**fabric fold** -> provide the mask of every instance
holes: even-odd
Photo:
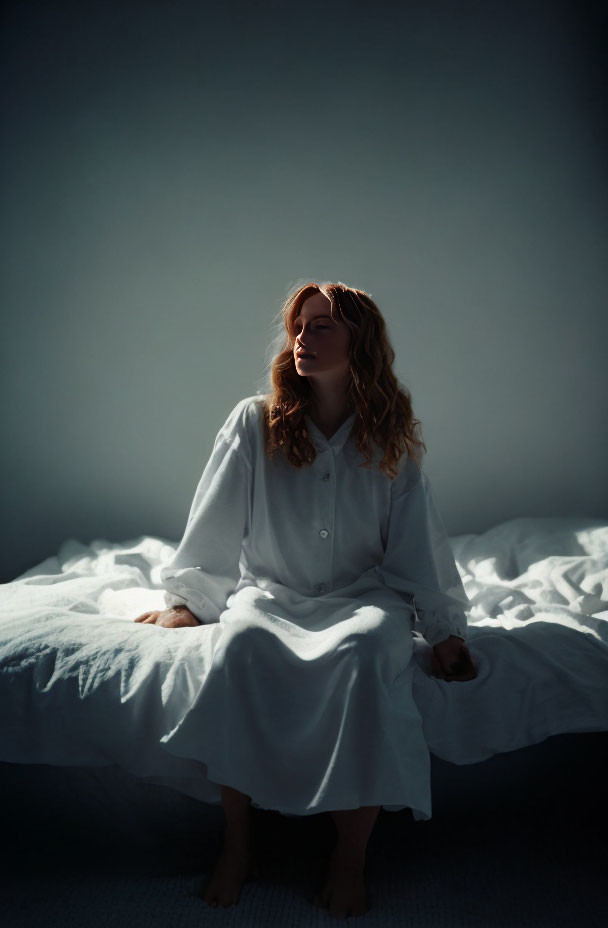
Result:
[[[428,477],[413,459],[408,458],[391,488],[391,502],[387,544],[382,562],[377,569],[379,576],[386,585],[403,595],[416,609],[417,628],[429,644],[434,645],[453,635],[467,640],[467,612],[471,605],[464,588],[445,527],[436,505]]]

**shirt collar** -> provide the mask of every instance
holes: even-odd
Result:
[[[334,433],[328,440],[307,414],[303,416],[314,443],[322,450],[329,448],[336,452],[340,451],[349,437],[355,418],[356,413],[354,411]]]

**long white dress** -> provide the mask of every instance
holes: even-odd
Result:
[[[311,467],[294,468],[283,456],[270,460],[264,452],[262,395],[241,399],[221,427],[194,497],[184,535],[171,563],[160,570],[167,608],[182,602],[204,623],[198,630],[212,659],[184,718],[162,739],[167,752],[204,762],[210,781],[231,786],[251,796],[253,806],[298,816],[371,805],[394,811],[409,807],[416,820],[431,818],[430,759],[419,710],[412,695],[414,622],[431,645],[455,634],[466,641],[468,600],[426,475],[407,454],[401,459],[399,475],[392,481],[376,466],[367,470],[351,436],[354,413],[328,440],[307,415],[305,424],[318,452]]]

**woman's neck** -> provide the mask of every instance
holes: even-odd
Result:
[[[309,411],[310,418],[325,436],[329,439],[337,430],[349,417],[352,413],[352,407],[347,404],[346,399],[341,402],[337,402],[323,405],[323,407],[313,403]]]

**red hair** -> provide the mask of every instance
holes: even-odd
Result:
[[[377,305],[365,291],[349,287],[342,283],[319,283],[310,282],[292,292],[284,302],[279,314],[284,330],[282,348],[271,361],[270,378],[272,389],[265,397],[265,451],[270,457],[283,450],[294,467],[309,466],[316,458],[316,449],[307,432],[303,416],[309,411],[313,396],[309,380],[297,373],[294,359],[295,327],[294,322],[304,301],[320,291],[330,301],[332,318],[342,320],[350,330],[350,380],[348,390],[348,406],[356,412],[353,433],[357,448],[366,460],[359,466],[370,467],[373,458],[372,441],[379,446],[384,454],[378,466],[392,480],[398,473],[398,461],[404,453],[411,455],[420,466],[421,448],[426,452],[426,445],[416,434],[421,422],[414,418],[409,391],[400,385],[392,369],[395,354],[389,340],[384,319]]]

